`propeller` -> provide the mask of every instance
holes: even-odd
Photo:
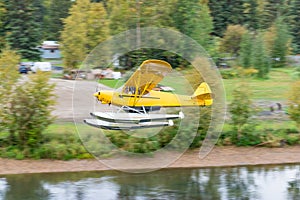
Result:
[[[95,89],[95,91],[94,95],[96,99],[96,102],[100,102],[100,101],[96,95],[95,95],[97,92],[100,96],[99,88],[99,84],[98,83]]]

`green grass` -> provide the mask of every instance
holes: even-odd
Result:
[[[56,74],[52,73],[51,76],[51,78],[63,78],[64,76],[64,74],[58,73],[60,74]]]
[[[288,120],[283,120],[281,121],[268,119],[266,120],[260,120],[259,123],[257,122],[256,130],[263,131],[267,129],[274,129],[272,130],[284,129],[282,128],[287,129],[296,130],[297,128],[296,124],[294,121]],[[226,122],[223,127],[223,132],[226,132],[231,130],[232,129],[232,125]]]
[[[50,134],[54,133],[57,134],[70,133],[74,133],[75,135],[76,131],[76,128],[74,124],[75,123],[70,122],[66,122],[64,123],[54,123],[48,126],[49,127],[45,130],[45,134]]]
[[[246,78],[224,79],[223,81],[226,93],[227,101],[231,101],[232,99],[232,92],[235,88],[240,82],[245,82],[249,84],[249,87],[252,93],[252,99],[255,100],[285,100],[287,97],[287,93],[289,88],[291,84],[294,80],[292,79],[291,74],[293,70],[289,68],[285,68],[287,69],[274,69],[270,72],[269,77],[269,79],[263,80],[252,78]]]
[[[99,83],[109,87],[112,88],[118,88],[120,87],[125,83],[124,80],[120,79],[122,80],[112,79],[99,79]]]

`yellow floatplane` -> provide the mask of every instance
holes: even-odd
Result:
[[[103,129],[120,130],[124,130],[164,126],[173,126],[173,119],[183,118],[184,114],[181,112],[178,114],[154,114],[150,111],[157,111],[162,107],[173,107],[196,106],[210,106],[213,102],[211,89],[206,82],[201,83],[191,96],[176,94],[154,90],[157,85],[166,75],[172,71],[172,68],[170,64],[161,60],[146,60],[140,66],[122,87],[120,91],[105,90],[97,91],[94,95],[98,101],[104,104],[114,105],[119,107],[126,113],[116,112],[118,113],[108,112],[94,112],[90,114],[95,118],[91,119],[85,119],[84,122],[89,125]]]

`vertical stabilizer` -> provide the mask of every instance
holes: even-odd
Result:
[[[212,94],[211,90],[209,86],[206,82],[204,82],[200,84],[192,96],[192,98],[205,101],[205,105],[211,105],[213,100],[212,98]]]

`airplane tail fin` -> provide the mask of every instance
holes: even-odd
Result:
[[[203,100],[205,103],[205,105],[211,105],[213,101],[213,95],[211,90],[209,86],[206,82],[202,82],[195,91],[193,95],[192,94],[192,98],[199,99],[199,100]]]

